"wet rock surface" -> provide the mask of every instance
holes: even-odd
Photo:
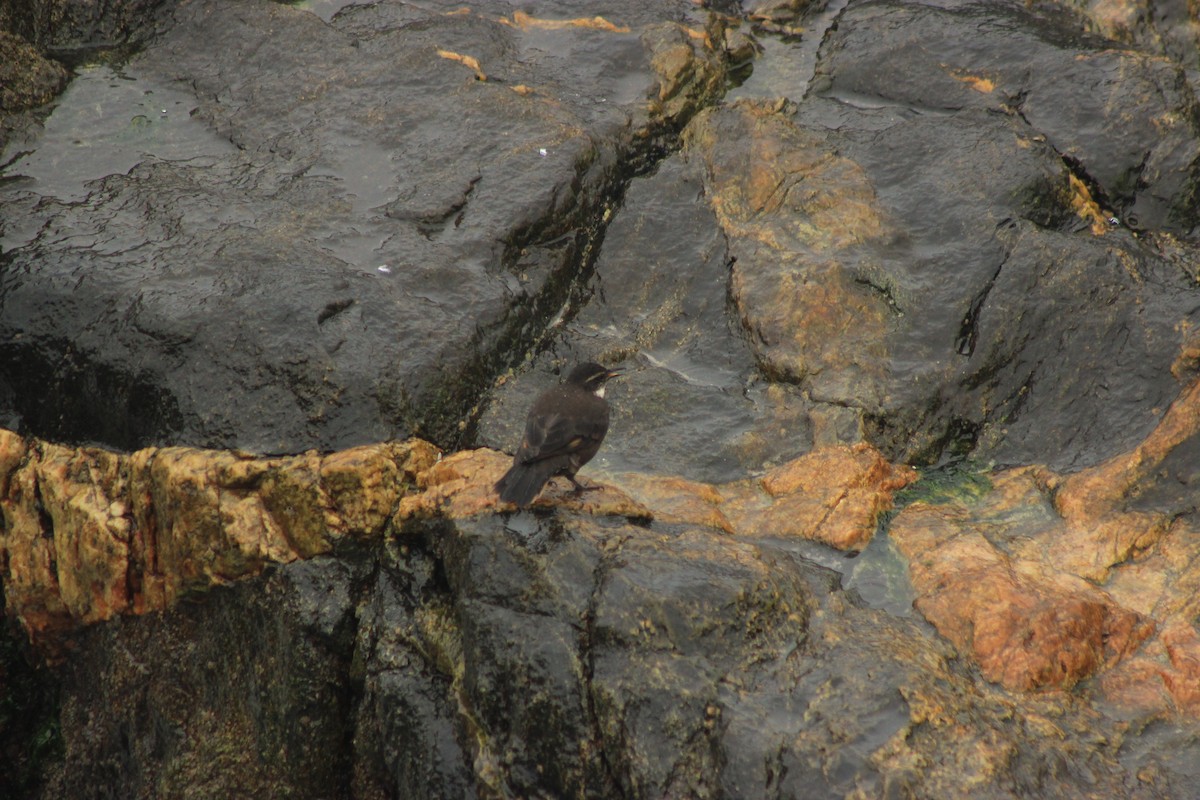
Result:
[[[762,380],[744,330],[728,312],[729,255],[725,237],[706,201],[703,175],[695,162],[676,154],[664,160],[653,174],[630,182],[622,211],[607,228],[594,279],[587,285],[591,300],[564,324],[565,335],[533,360],[533,369],[513,376],[492,391],[479,425],[479,443],[510,450],[521,437],[527,405],[567,365],[589,359],[628,360],[629,372],[609,385],[614,433],[598,456],[597,467],[670,474],[708,482],[728,481],[807,452],[823,431],[813,432],[813,405],[794,387]]]
[[[961,492],[954,499],[910,504],[892,523],[888,534],[910,561],[918,610],[962,651],[972,653],[986,677],[1013,688],[1067,687],[1101,673],[1100,687],[1114,704],[1133,707],[1164,707],[1195,714],[1198,642],[1193,625],[1196,601],[1196,488],[1163,467],[1193,453],[1200,430],[1200,383],[1194,383],[1169,409],[1155,432],[1133,451],[1065,478],[1038,467],[996,472],[980,490]],[[1141,494],[1157,499],[1151,508],[1140,501]]]
[[[582,496],[551,486],[529,512],[504,512],[491,489],[508,457],[485,449],[442,457],[421,441],[317,456],[257,460],[183,448],[126,456],[22,442],[32,459],[7,458],[6,530],[22,533],[19,487],[40,479],[47,504],[38,537],[63,556],[54,567],[64,612],[53,629],[44,627],[28,581],[6,601],[40,644],[54,644],[61,754],[37,771],[40,797],[86,794],[97,777],[140,795],[174,795],[196,785],[208,797],[242,788],[312,797],[608,796],[794,796],[905,791],[921,796],[953,796],[968,781],[980,797],[1071,796],[1082,782],[1107,796],[1187,796],[1186,738],[1164,753],[1138,751],[1144,721],[1194,702],[1190,528],[1171,509],[1152,519],[1123,500],[1121,478],[1154,469],[1198,428],[1194,401],[1176,405],[1140,451],[1063,481],[1046,471],[997,474],[984,492],[912,502],[891,523],[888,534],[911,562],[918,609],[945,639],[918,623],[866,607],[828,570],[796,552],[790,535],[854,551],[870,538],[894,493],[914,478],[866,446],[822,448],[755,479],[716,486],[630,474],[617,477],[641,502],[604,483]],[[209,471],[166,469],[145,506],[161,525],[218,512],[207,565],[245,565],[105,612],[64,602],[84,567],[128,569],[124,553],[67,561],[98,539],[89,520],[111,505],[112,475],[187,458]],[[1114,577],[1097,589],[1069,559],[1102,550],[1082,540],[1130,532],[1138,558],[1113,549]],[[308,530],[313,552],[246,551],[246,541]],[[21,586],[24,537],[4,541],[5,590]],[[59,464],[74,464],[75,484],[54,478]],[[69,515],[51,492],[72,487]],[[162,557],[160,569],[170,576],[189,570]],[[206,479],[227,501],[206,504]],[[1059,534],[1038,539],[1035,521]]]
[[[596,221],[619,193],[627,162],[636,160],[719,86],[723,69],[703,34],[681,25],[681,10],[669,3],[621,15],[629,24],[542,25],[535,17],[391,4],[350,7],[327,23],[305,11],[267,2],[246,4],[233,16],[199,2],[165,8],[154,41],[122,68],[122,75],[179,101],[132,122],[155,130],[132,165],[76,187],[72,197],[44,196],[37,175],[6,190],[5,253],[2,307],[4,381],[12,415],[24,430],[57,439],[97,441],[128,448],[160,443],[239,447],[269,453],[346,446],[422,431],[447,445],[462,436],[459,426],[491,372],[513,356],[527,327],[542,324],[566,300],[582,250],[599,235]],[[199,132],[190,158],[173,153],[163,116],[179,115]],[[57,386],[49,402],[30,402],[38,386]]]
[[[24,627],[0,641],[0,744],[15,766],[0,782],[25,796],[578,797],[1192,797],[1197,778],[1197,364],[1195,23],[1181,5],[1092,4],[1072,10],[1007,2],[849,2],[498,7],[492,4],[221,4],[200,0],[124,6],[37,2],[18,25],[0,1],[0,27],[75,67],[58,105],[6,118],[0,266],[0,415],[13,432],[0,435],[0,555],[6,615]],[[610,390],[614,423],[582,494],[553,481],[527,512],[499,506],[491,489],[516,443],[530,398],[583,358],[631,368]],[[62,72],[27,58],[29,85],[52,91]]]
[[[797,119],[821,122],[837,114],[837,133],[828,144],[865,171],[873,194],[871,211],[889,222],[886,252],[870,257],[846,279],[877,289],[876,316],[885,318],[889,353],[928,354],[914,361],[893,356],[883,363],[906,366],[883,374],[881,435],[909,458],[940,452],[953,437],[967,431],[979,454],[1007,463],[1047,462],[1069,470],[1086,466],[1140,441],[1179,388],[1166,369],[1181,347],[1180,329],[1192,326],[1194,279],[1165,255],[1153,236],[1133,238],[1123,225],[1155,231],[1190,230],[1196,147],[1195,102],[1176,65],[1135,52],[1115,50],[1013,8],[981,16],[981,6],[967,5],[946,9],[883,3],[848,7],[817,71],[822,101],[801,108]],[[1124,111],[1139,104],[1164,127],[1144,143],[1126,149]],[[905,77],[875,73],[856,57],[856,41],[867,42]],[[1097,109],[1087,126],[1052,111],[1065,107]],[[1042,70],[1029,69],[1030,57],[1054,60]],[[1042,365],[1056,365],[1053,380],[1038,374]],[[1111,80],[1114,70],[1137,77],[1129,82]],[[839,251],[857,254],[865,249],[857,241]],[[962,50],[948,40],[972,43]],[[894,313],[883,316],[884,299]]]
[[[1042,461],[1069,468],[1087,465],[1141,439],[1179,388],[1169,369],[1182,344],[1179,327],[1192,325],[1194,281],[1180,266],[1123,230],[1093,234],[1069,230],[1083,225],[1070,204],[1078,183],[1037,131],[1011,117],[967,109],[949,116],[841,108],[836,131],[813,125],[775,105],[744,102],[702,114],[688,130],[688,148],[704,158],[715,205],[731,238],[733,294],[765,371],[802,385],[813,400],[858,410],[871,440],[895,456],[919,462],[966,450],[1007,463]],[[1039,217],[1047,200],[1058,205],[1057,220]],[[1056,371],[1053,381],[1041,377],[1045,367]]]
[[[988,685],[915,624],[860,606],[836,589],[837,575],[778,550],[688,526],[654,532],[619,520],[563,514],[537,518],[493,517],[415,524],[377,554],[350,551],[287,565],[257,581],[211,592],[162,614],[113,621],[83,632],[76,646],[112,656],[64,667],[64,747],[69,768],[53,770],[43,796],[91,796],[82,776],[100,774],[132,794],[175,794],[187,788],[209,796],[244,790],[311,797],[628,796],[754,797],[906,793],[950,797],[967,778],[978,797],[1073,796],[1081,785],[1106,796],[1162,796],[1128,776],[1115,758],[1123,731],[1096,736],[1096,714],[1067,697],[1035,699],[1016,707],[1006,693]],[[1169,774],[1161,772],[1156,789],[1169,789]],[[132,698],[120,709],[103,699]]]
[[[7,613],[19,619],[31,636],[53,638],[61,631],[128,613],[143,613],[173,605],[181,596],[261,573],[265,567],[329,552],[339,541],[377,539],[391,520],[400,498],[437,456],[435,448],[421,441],[365,447],[322,457],[315,453],[270,460],[180,448],[142,450],[127,456],[93,448],[71,448],[23,439],[5,430],[0,435],[3,578]]]

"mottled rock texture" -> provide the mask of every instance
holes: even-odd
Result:
[[[1180,2],[1054,6],[997,0],[697,3],[273,3],[257,0],[0,3],[0,44],[25,82],[6,86],[3,103],[35,104],[75,74],[55,103],[4,116],[0,230],[0,423],[0,569],[8,627],[0,646],[0,795],[26,797],[1137,797],[1193,799],[1200,756],[1197,586],[1200,144],[1194,11]],[[498,506],[492,491],[536,393],[585,358],[630,368],[611,388],[612,428],[581,495],[554,481],[527,512]],[[870,609],[871,568],[904,592]]]
[[[703,798],[915,795],[948,798],[969,785],[974,797],[1076,796],[1082,784],[1105,796],[1154,797],[1171,788],[1165,774],[1155,787],[1136,781],[1116,759],[1128,725],[1115,724],[1066,694],[1018,699],[980,679],[946,644],[922,633],[917,623],[862,607],[837,589],[837,576],[783,550],[688,525],[653,527],[565,510],[529,520],[488,515],[412,523],[385,547],[289,563],[252,582],[217,588],[163,613],[118,619],[85,630],[73,640],[80,651],[107,656],[69,661],[61,668],[64,761],[47,771],[44,796],[88,796],[98,775],[132,796],[258,794],[310,797],[679,796]]]
[[[17,225],[4,224],[7,263],[0,302],[0,398],[24,431],[59,441],[92,441],[129,449],[164,444],[238,448],[267,453],[340,448],[419,433],[445,447],[463,442],[481,395],[501,368],[523,356],[535,330],[550,321],[583,276],[627,176],[723,86],[723,59],[703,29],[683,19],[684,4],[669,2],[605,8],[620,24],[594,19],[572,4],[541,9],[541,18],[507,6],[413,5],[397,2],[352,6],[328,20],[285,4],[243,1],[232,14],[222,2],[167,3],[154,18],[152,40],[121,68],[153,93],[177,96],[179,107],[161,108],[203,128],[187,158],[170,152],[170,136],[149,137],[125,169],[78,187],[85,201],[23,182],[3,198]]]
[[[25,439],[0,430],[0,511],[3,515],[0,549],[7,612],[19,618],[32,635],[42,636],[127,613],[143,613],[168,607],[183,595],[258,574],[267,566],[330,552],[342,540],[377,540],[391,520],[401,497],[436,457],[436,449],[421,441],[363,447],[324,456],[315,453],[274,459],[254,459],[243,455],[182,448],[149,449],[123,455],[95,448],[73,448]]]
[[[23,438],[0,430],[0,509],[4,522],[0,550],[8,614],[18,617],[31,636],[42,637],[125,614],[163,610],[189,594],[260,574],[265,568],[332,552],[345,542],[376,542],[414,520],[459,519],[506,510],[492,488],[509,463],[509,456],[485,449],[459,452],[443,459],[435,447],[418,439],[335,452],[265,459],[235,453],[184,448],[152,448],[125,455],[96,448],[71,448]],[[880,515],[891,508],[892,494],[917,477],[911,469],[893,467],[866,445],[813,452],[756,480],[718,486],[625,473],[619,480],[640,502],[604,484],[580,493],[553,480],[532,506],[540,510],[566,509],[598,516],[617,516],[640,522],[694,523],[742,536],[782,535],[819,541],[841,549],[862,548],[874,533]]]
[[[65,86],[67,79],[66,71],[58,63],[46,59],[32,46],[6,31],[0,30],[0,114],[8,114],[47,103]]]
[[[1194,455],[1200,436],[1200,382],[1192,382],[1165,413],[1160,424],[1141,445],[1091,469],[1063,477],[1043,468],[1021,468],[994,473],[984,491],[947,502],[918,502],[908,506],[889,526],[892,539],[911,562],[918,609],[958,648],[976,659],[987,677],[1015,690],[1069,686],[1102,672],[1101,686],[1110,699],[1122,705],[1197,713],[1197,635],[1195,627],[1200,546],[1195,518],[1198,496],[1192,481]]]

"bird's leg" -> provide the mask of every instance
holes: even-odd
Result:
[[[586,491],[598,490],[600,487],[597,485],[588,485],[582,484],[576,479],[574,475],[567,475],[568,478],[574,486],[574,494],[581,494]]]

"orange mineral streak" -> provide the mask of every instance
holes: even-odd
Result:
[[[996,88],[996,84],[994,80],[984,76],[971,73],[964,70],[949,68],[946,64],[941,64],[942,68],[947,70],[950,75],[957,80],[966,85],[975,91],[986,94],[994,92]]]
[[[1077,216],[1086,221],[1090,222],[1090,230],[1095,235],[1104,235],[1109,231],[1110,227],[1109,219],[1111,215],[1104,212],[1093,198],[1087,186],[1073,173],[1068,173],[1070,192],[1070,203]]]
[[[269,564],[291,561],[329,551],[339,540],[378,537],[391,520],[400,497],[436,457],[436,448],[419,441],[373,445],[323,456],[314,452],[279,458],[250,458],[235,453],[187,448],[150,448],[126,455],[95,448],[66,447],[24,438],[0,429],[0,561],[7,613],[19,619],[35,641],[63,630],[126,613],[141,613],[166,607],[183,594],[258,574]]]
[[[560,20],[536,18],[523,11],[515,11],[511,18],[501,18],[499,22],[514,27],[524,29],[559,30],[571,28],[586,28],[616,33],[629,33],[630,29],[625,26],[620,26],[610,22],[601,16],[596,16],[589,18],[577,18]]]
[[[118,615],[166,609],[184,594],[260,574],[267,566],[328,553],[340,540],[374,540],[412,520],[460,518],[513,510],[500,503],[493,488],[512,458],[487,448],[441,456],[433,446],[419,440],[371,445],[324,455],[314,452],[278,458],[256,458],[237,453],[178,447],[150,448],[126,455],[98,449],[52,445],[0,430],[0,560],[8,613],[21,621],[34,641],[53,644],[57,633]],[[819,449],[756,478],[715,486],[665,476],[623,475],[614,487],[588,476],[589,490],[579,493],[566,480],[552,479],[532,505],[586,515],[687,523],[741,536],[797,536],[844,549],[861,549],[874,534],[879,514],[891,507],[892,494],[915,478],[913,470],[891,464],[867,444]]]
[[[874,535],[880,514],[892,507],[893,494],[917,478],[914,469],[889,463],[875,448],[863,443],[822,448],[788,462],[760,477],[715,486],[681,479],[630,474],[619,476],[618,483],[638,500],[653,510],[658,521],[702,525],[740,536],[795,537],[819,542],[838,549],[850,551],[863,549]]]
[[[472,70],[475,74],[476,78],[481,81],[486,81],[487,77],[476,58],[466,55],[443,49],[438,49],[436,52],[439,57],[460,63]]]
[[[932,504],[914,503],[897,516],[889,530],[894,543],[909,560],[918,609],[961,652],[975,659],[986,677],[1014,690],[1065,689],[1094,675],[1111,702],[1146,710],[1200,715],[1200,581],[1200,526],[1186,498],[1187,509],[1136,504],[1139,494],[1162,479],[1170,457],[1200,438],[1200,380],[1187,385],[1141,445],[1092,468],[1064,478],[1040,466],[1007,470],[991,475],[992,487],[985,495]]]

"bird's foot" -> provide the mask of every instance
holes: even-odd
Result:
[[[603,487],[597,484],[585,484],[581,483],[572,476],[568,476],[568,478],[574,486],[574,493],[578,495],[588,491],[593,491],[598,490]]]

